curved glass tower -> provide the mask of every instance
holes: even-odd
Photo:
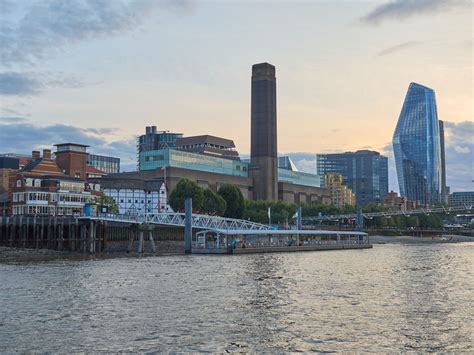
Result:
[[[441,162],[440,139],[435,94],[432,89],[415,83],[411,83],[408,90],[396,128],[393,138],[393,144],[400,194],[413,201],[418,201],[423,204],[433,204],[441,202]]]

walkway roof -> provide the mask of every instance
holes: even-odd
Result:
[[[344,231],[322,230],[274,230],[270,229],[264,230],[243,230],[209,229],[197,233],[213,232],[228,235],[282,235],[282,236],[299,234],[300,235],[361,235],[365,236],[367,233],[355,231]]]

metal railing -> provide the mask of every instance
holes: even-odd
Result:
[[[442,213],[446,213],[448,214],[452,212],[468,211],[473,209],[473,205],[465,205],[461,206],[445,207],[427,208],[423,208],[419,209],[402,211],[403,210],[390,211],[362,213],[363,218],[371,219],[375,217],[382,217],[401,216],[399,215],[407,216],[419,214]],[[326,221],[342,219],[353,219],[357,217],[357,214],[340,214],[338,215],[317,216],[311,217],[305,217],[301,220],[305,222],[312,221]]]
[[[176,226],[185,226],[185,213],[160,213],[158,214],[134,215],[124,215],[106,214],[95,216],[84,217],[89,219],[140,224],[144,223],[149,224]],[[213,229],[236,230],[267,230],[271,228],[269,226],[245,220],[198,214],[192,214],[192,225],[194,228]]]

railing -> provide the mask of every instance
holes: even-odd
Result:
[[[428,208],[424,208],[413,210],[408,210],[404,211],[400,210],[394,211],[386,211],[380,212],[362,213],[363,217],[367,219],[371,219],[375,217],[383,217],[398,216],[402,215],[407,216],[419,214],[442,213],[458,212],[463,211],[468,211],[473,209],[473,205],[464,205],[462,206],[446,207]],[[329,215],[325,216],[305,217],[301,220],[305,222],[314,221],[325,221],[341,219],[353,219],[357,217],[357,214],[341,214],[339,215]]]
[[[135,215],[123,215],[105,214],[86,218],[101,220],[132,223],[139,224],[143,223],[176,226],[185,226],[185,213],[161,213],[159,214]],[[269,226],[244,220],[197,214],[192,214],[192,226],[195,228],[216,229],[237,230],[267,230],[271,228]]]

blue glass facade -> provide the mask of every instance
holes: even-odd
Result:
[[[441,158],[439,125],[437,113],[435,94],[432,89],[415,83],[411,83],[408,90],[393,137],[393,146],[400,194],[412,201],[418,201],[423,204],[433,204],[441,201]]]
[[[326,173],[335,173],[343,177],[343,184],[347,185],[355,193],[357,206],[365,206],[374,203],[379,203],[388,192],[388,158],[379,154],[378,152],[365,150],[360,151],[352,152],[329,154],[319,154],[316,156],[317,164],[317,173],[323,180]],[[320,182],[323,186],[324,181]]]
[[[174,167],[207,172],[245,177],[248,177],[248,163],[236,160],[231,160],[222,158],[170,149],[160,149],[162,150],[142,151],[139,156],[139,162],[140,170],[152,170],[164,167]]]
[[[299,185],[314,187],[321,187],[321,178],[317,175],[306,173],[280,168],[278,168],[278,182],[284,182]]]

